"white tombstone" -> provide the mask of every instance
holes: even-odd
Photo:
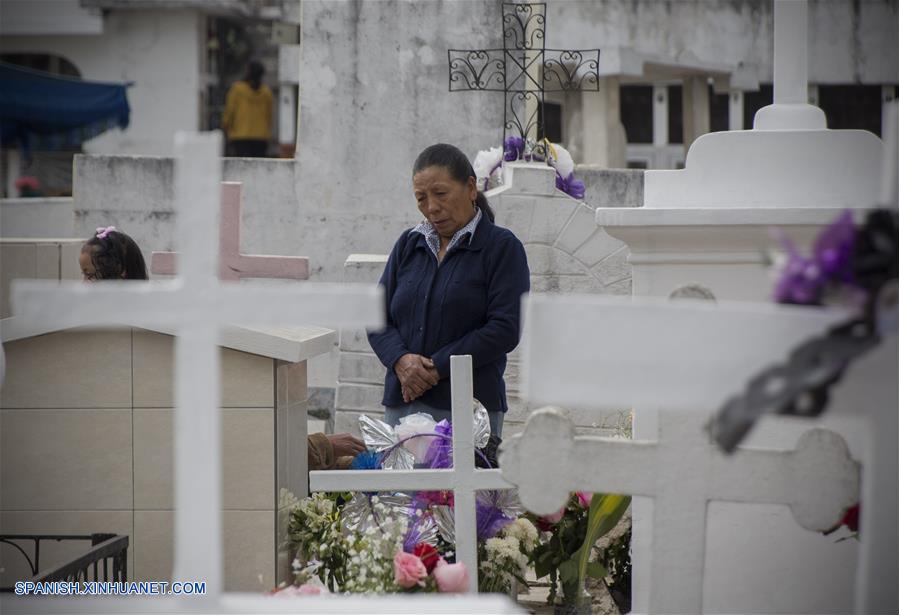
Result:
[[[807,8],[805,0],[775,0],[775,101],[757,113],[753,130],[711,133],[696,140],[688,153],[683,171],[648,171],[645,175],[644,207],[623,209],[598,208],[596,223],[629,246],[635,296],[665,297],[682,295],[685,290],[717,300],[769,301],[773,286],[765,253],[775,245],[770,228],[777,227],[807,250],[817,233],[849,207],[858,221],[879,202],[884,145],[874,134],[858,130],[827,130],[823,111],[806,103]],[[710,554],[706,604],[709,609],[759,612],[800,611],[813,612],[866,610],[861,604],[853,605],[852,594],[869,595],[861,586],[879,582],[876,575],[861,572],[871,565],[855,561],[868,556],[852,540],[837,544],[825,537],[815,540],[797,528],[786,510],[768,506],[746,511],[722,505],[709,510]],[[851,415],[874,409],[876,402],[858,386],[847,386],[820,422],[846,437],[854,457],[862,459],[869,453],[867,426],[854,422]],[[641,524],[649,524],[650,514],[644,501],[634,501],[634,609],[645,609],[649,573],[647,545],[641,544]],[[779,449],[791,447],[807,423],[766,418],[752,435],[747,445]],[[634,399],[635,414],[634,433],[637,438],[653,439],[658,428],[657,412],[668,404]],[[882,373],[897,369],[896,352],[886,349],[864,359],[861,363]],[[770,553],[786,541],[796,542],[790,558],[770,558]],[[874,387],[878,398],[893,404],[894,392]],[[785,577],[791,581],[772,592],[769,587]],[[733,551],[745,554],[739,561],[731,557]],[[725,588],[744,588],[737,595]],[[886,579],[899,575],[894,567]]]
[[[723,579],[711,562],[717,558],[711,527],[704,512],[706,500],[789,505],[802,528],[823,530],[837,522],[842,511],[859,497],[845,449],[836,435],[820,436],[821,429],[801,435],[795,453],[739,450],[728,459],[710,446],[702,426],[715,409],[763,368],[783,361],[794,346],[846,317],[845,311],[724,302],[716,305],[701,302],[629,301],[608,297],[571,296],[563,297],[532,296],[527,303],[525,336],[528,397],[531,402],[602,406],[632,402],[639,407],[661,408],[659,436],[637,437],[637,443],[578,438],[569,452],[564,429],[545,417],[531,419],[545,424],[504,446],[501,462],[502,474],[520,486],[524,504],[538,505],[536,512],[550,510],[559,494],[575,487],[606,492],[621,492],[656,497],[653,508],[634,529],[632,548],[646,570],[640,589],[644,604],[637,612],[717,612],[721,607],[708,605],[710,592],[734,604],[748,601],[739,579]],[[897,407],[895,383],[881,354],[896,355],[896,339],[852,367],[832,393],[835,407],[865,390],[872,405],[885,407],[885,415],[873,417],[855,407],[853,420],[882,431],[895,443]],[[836,548],[832,540],[798,528],[765,553],[769,566],[787,563],[793,568],[789,577],[771,580],[761,589],[771,596],[788,592],[805,567],[821,579],[821,561],[807,557],[808,544],[825,543]],[[895,492],[897,473],[893,446],[873,461],[870,455],[862,456],[863,506],[887,518],[897,519]],[[895,528],[863,525],[862,543],[887,572],[895,563]],[[883,573],[869,570],[856,587],[861,612],[891,612],[892,597],[873,590]],[[727,563],[757,556],[750,547],[727,545]],[[815,594],[793,602],[794,610],[825,612]],[[805,431],[817,425],[813,420],[795,419],[796,427]],[[731,533],[743,532],[739,518],[724,527]],[[563,363],[554,358],[563,352],[577,360]],[[807,444],[817,439],[823,444],[815,453]],[[739,612],[761,612],[740,603]],[[746,542],[764,540],[760,534],[752,534]],[[769,508],[754,513],[772,516]],[[698,499],[704,505],[687,510]],[[829,453],[822,440],[833,442]],[[811,522],[810,511],[822,515]],[[531,490],[540,483],[543,492]]]
[[[575,437],[573,423],[557,409],[543,408],[530,416],[524,433],[503,444],[502,473],[518,486],[523,504],[535,513],[550,514],[563,506],[572,490],[650,496],[654,500],[651,591],[649,609],[651,613],[697,613],[702,610],[707,510],[710,501],[787,504],[797,522],[808,530],[823,531],[837,523],[845,510],[858,500],[859,467],[849,456],[845,442],[834,432],[817,429],[804,433],[793,451],[739,450],[737,455],[726,456],[713,445],[703,427],[706,417],[700,413],[665,413],[660,419],[659,439],[654,442],[635,442],[587,436]]]
[[[354,613],[373,609],[385,612],[515,612],[508,600],[493,598],[403,600],[398,598],[310,599],[300,607],[295,601],[242,595],[222,596],[220,447],[218,403],[219,373],[217,344],[221,328],[226,325],[275,326],[303,321],[335,325],[381,327],[384,298],[376,287],[321,284],[255,288],[219,284],[217,277],[217,200],[221,171],[221,134],[216,132],[199,135],[180,133],[176,136],[177,239],[181,251],[180,276],[168,282],[65,283],[58,285],[25,281],[13,285],[13,312],[31,323],[52,323],[60,327],[117,324],[126,312],[131,323],[175,328],[178,336],[175,353],[175,507],[175,580],[206,581],[207,594],[202,599],[195,596],[139,599],[37,600],[32,597],[3,599],[3,612],[205,612],[214,611],[295,612],[297,608],[333,613]]]

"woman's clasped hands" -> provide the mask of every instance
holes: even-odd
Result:
[[[439,382],[440,378],[433,361],[429,358],[417,354],[407,353],[396,362],[394,368],[401,385],[404,402],[408,403],[418,398]]]

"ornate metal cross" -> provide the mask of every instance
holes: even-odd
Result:
[[[450,91],[496,91],[505,93],[503,128],[503,140],[511,130],[526,141],[529,135],[537,136],[544,110],[544,92],[549,91],[599,91],[599,49],[583,50],[545,49],[546,3],[530,4],[502,3],[503,49],[448,50]]]

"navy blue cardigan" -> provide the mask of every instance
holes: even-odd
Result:
[[[383,403],[386,407],[403,405],[401,386],[393,368],[397,360],[406,353],[420,354],[433,360],[441,379],[439,383],[423,394],[419,401],[438,409],[451,410],[450,356],[471,354],[473,363],[474,395],[490,411],[507,411],[504,377],[506,355],[519,343],[521,296],[530,289],[529,272],[524,247],[510,230],[494,225],[485,214],[469,242],[465,240],[454,246],[439,265],[422,234],[405,230],[393,248],[380,282],[386,289],[387,324],[385,329],[367,334],[370,344],[387,370]]]

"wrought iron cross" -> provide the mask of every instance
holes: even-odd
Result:
[[[511,130],[526,141],[529,134],[542,128],[540,118],[544,117],[544,92],[549,91],[599,91],[599,49],[583,50],[545,49],[546,3],[530,4],[502,3],[503,49],[449,50],[449,91],[496,91],[505,93],[503,128],[503,140]]]

